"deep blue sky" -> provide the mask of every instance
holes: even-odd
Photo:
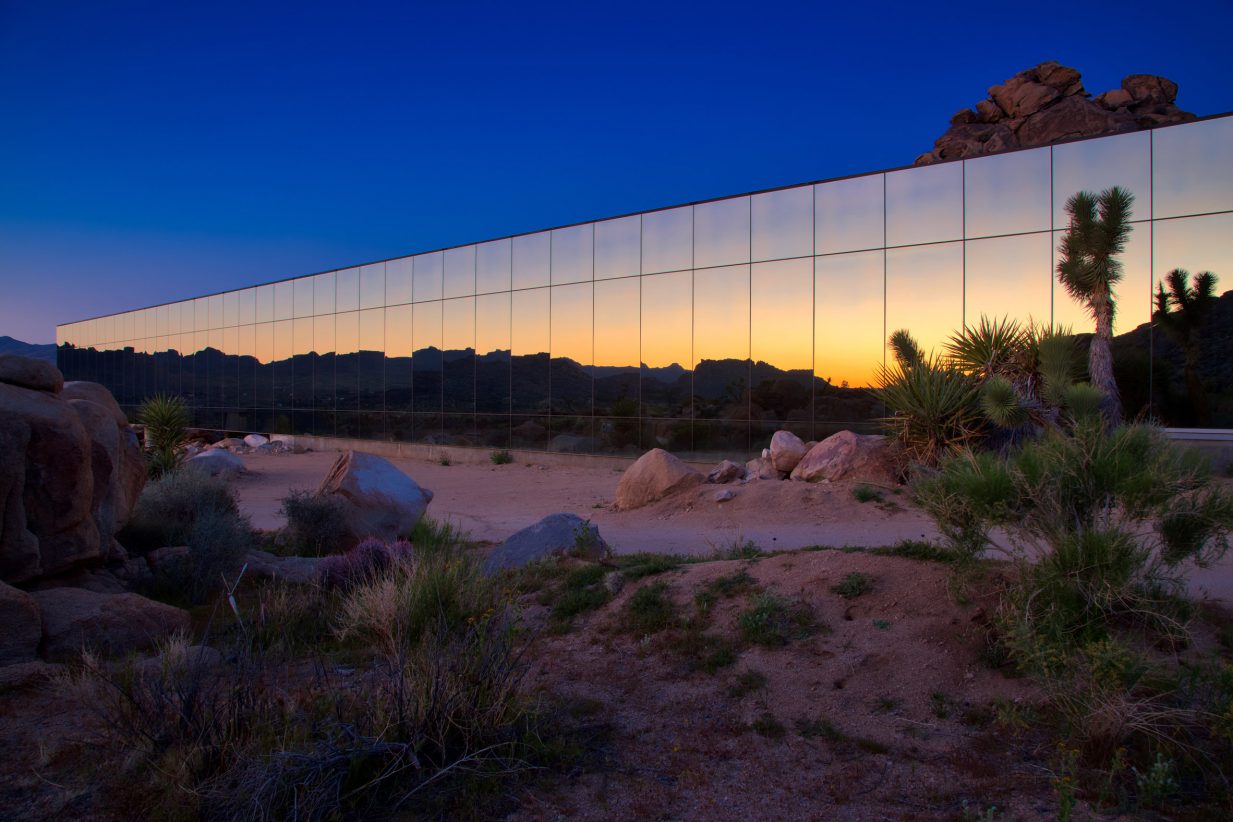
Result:
[[[53,342],[55,323],[376,259],[681,202],[907,164],[946,128],[950,114],[983,98],[987,87],[1047,58],[1077,67],[1093,94],[1114,87],[1129,73],[1160,73],[1180,83],[1179,105],[1203,116],[1233,109],[1233,2],[1036,4],[804,3],[472,3],[145,2],[0,0],[0,333],[35,342]]]

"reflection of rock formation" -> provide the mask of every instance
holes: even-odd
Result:
[[[1196,117],[1174,105],[1178,89],[1177,84],[1165,78],[1152,75],[1131,75],[1122,80],[1121,87],[1092,98],[1084,88],[1078,71],[1054,62],[1047,62],[1024,71],[989,89],[989,98],[981,101],[972,109],[963,109],[952,117],[950,127],[935,143],[933,150],[916,158],[915,165],[984,155],[1015,148],[1047,145],[1067,139],[1113,134],[1192,120]]]

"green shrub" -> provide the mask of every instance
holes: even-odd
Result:
[[[862,483],[853,488],[853,497],[859,502],[864,503],[882,500],[882,495],[878,490],[867,484]]]
[[[436,555],[454,556],[470,543],[470,535],[449,521],[439,521],[424,515],[416,524],[408,538],[419,556]]]
[[[125,528],[117,535],[118,541],[131,553],[141,554],[162,547],[188,544],[188,535],[199,517],[208,512],[217,512],[238,517],[238,507],[225,482],[197,471],[183,471],[167,474],[146,485]]]
[[[513,462],[512,454],[508,450],[502,449],[500,450],[494,450],[490,455],[491,462],[495,465],[505,465]]]
[[[840,582],[831,588],[833,592],[846,599],[852,599],[858,597],[872,589],[872,578],[862,572],[850,572]]]
[[[206,601],[212,593],[222,591],[226,585],[232,583],[253,543],[252,531],[247,520],[227,511],[211,509],[198,514],[187,536],[189,551],[188,574],[185,587],[190,604],[199,604]]]
[[[641,636],[656,633],[671,626],[677,620],[675,607],[667,594],[668,586],[663,582],[657,582],[638,589],[628,599],[624,610],[622,627],[625,631]]]
[[[307,556],[322,556],[338,552],[345,548],[350,535],[345,504],[335,496],[314,493],[304,490],[292,490],[281,502],[280,512],[285,518],[287,523],[283,533],[287,547],[292,553]]]
[[[754,597],[748,608],[738,616],[738,626],[744,639],[751,643],[768,647],[781,647],[793,640],[802,639],[815,633],[819,628],[810,607],[804,602],[788,600],[770,592],[763,592]]]

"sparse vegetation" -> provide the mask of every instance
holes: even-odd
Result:
[[[765,674],[758,670],[750,669],[741,672],[737,675],[728,689],[728,695],[735,699],[740,699],[752,693],[765,690],[768,684]]]
[[[854,487],[852,492],[854,497],[858,502],[865,503],[883,500],[883,495],[875,488],[865,483],[861,483]]]
[[[323,556],[341,551],[346,544],[349,532],[344,504],[336,496],[313,493],[306,490],[293,490],[281,500],[280,512],[287,522],[282,534],[285,547],[290,553],[303,556]]]
[[[661,581],[639,587],[627,600],[622,616],[621,626],[626,632],[641,636],[653,634],[670,627],[676,621],[676,609],[668,593],[668,585]]]
[[[837,584],[831,588],[832,592],[846,599],[855,599],[872,589],[872,578],[861,572],[850,572]]]
[[[506,449],[495,450],[490,453],[490,461],[496,466],[511,464],[513,461],[513,455]]]
[[[768,709],[759,715],[750,726],[753,731],[762,736],[775,740],[782,739],[786,734],[786,728]]]
[[[780,647],[794,640],[802,639],[815,633],[822,627],[816,622],[811,608],[805,602],[789,600],[770,592],[762,592],[753,597],[748,608],[739,615],[738,624],[742,637],[750,643],[767,647]]]

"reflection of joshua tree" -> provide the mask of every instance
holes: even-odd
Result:
[[[1201,348],[1201,331],[1216,302],[1214,294],[1217,277],[1212,272],[1205,271],[1193,276],[1192,285],[1186,283],[1190,273],[1182,269],[1174,269],[1166,275],[1164,283],[1159,283],[1155,296],[1155,310],[1153,319],[1182,350],[1185,358],[1185,376],[1188,393],[1196,423],[1201,426],[1210,425],[1210,409],[1205,389],[1199,371]]]
[[[1071,222],[1061,241],[1061,257],[1057,265],[1058,279],[1071,297],[1085,306],[1095,322],[1095,332],[1089,348],[1089,372],[1091,383],[1104,394],[1101,410],[1110,422],[1120,422],[1122,414],[1120,398],[1112,366],[1111,345],[1113,324],[1116,308],[1113,288],[1122,278],[1122,263],[1116,256],[1122,253],[1131,230],[1130,221],[1133,195],[1118,186],[1095,195],[1081,191],[1070,197],[1065,206]]]

